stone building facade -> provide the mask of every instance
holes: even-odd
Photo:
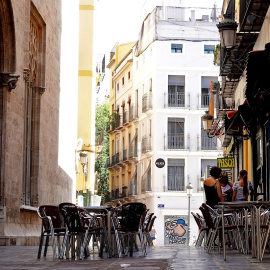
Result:
[[[60,89],[61,32],[62,28],[61,13],[62,5],[61,0],[51,0],[47,1],[37,0],[0,0],[0,7],[0,138],[0,245],[36,245],[40,231],[40,221],[36,211],[39,204],[58,204],[64,201],[72,201],[72,196],[75,176],[74,163],[75,158],[74,153],[76,134],[63,132],[65,126],[76,131],[76,123],[62,117],[60,97],[69,100],[69,96],[65,93],[66,89]],[[64,148],[61,144],[63,137],[66,144]],[[59,127],[62,121],[62,128]]]

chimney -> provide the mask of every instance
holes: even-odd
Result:
[[[191,10],[191,22],[195,22],[195,10]]]

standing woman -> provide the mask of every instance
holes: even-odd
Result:
[[[239,181],[234,183],[233,188],[233,194],[232,201],[247,201],[248,199],[249,194],[253,189],[253,187],[250,181],[247,180],[247,171],[245,170],[241,170],[239,174]]]
[[[226,202],[230,202],[232,201],[233,189],[232,190],[233,183],[228,181],[228,174],[225,172],[221,172],[219,179],[219,180],[221,187],[222,194]]]
[[[206,204],[213,208],[215,208],[213,207],[219,203],[217,202],[224,201],[224,198],[222,194],[220,182],[216,180],[219,178],[219,177],[221,173],[221,169],[219,167],[215,166],[213,166],[210,171],[210,177],[204,180],[204,188],[206,199]]]

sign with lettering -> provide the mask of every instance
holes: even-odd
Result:
[[[230,158],[226,157],[224,158],[217,158],[217,166],[221,168],[234,168],[235,166],[235,162],[234,158]]]
[[[164,204],[158,204],[158,208],[164,208]]]
[[[165,160],[161,158],[160,158],[156,160],[155,165],[159,168],[163,168],[165,165]]]

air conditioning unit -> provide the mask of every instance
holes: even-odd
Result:
[[[226,97],[225,99],[225,103],[227,108],[231,108],[233,105],[233,98],[231,97]]]

